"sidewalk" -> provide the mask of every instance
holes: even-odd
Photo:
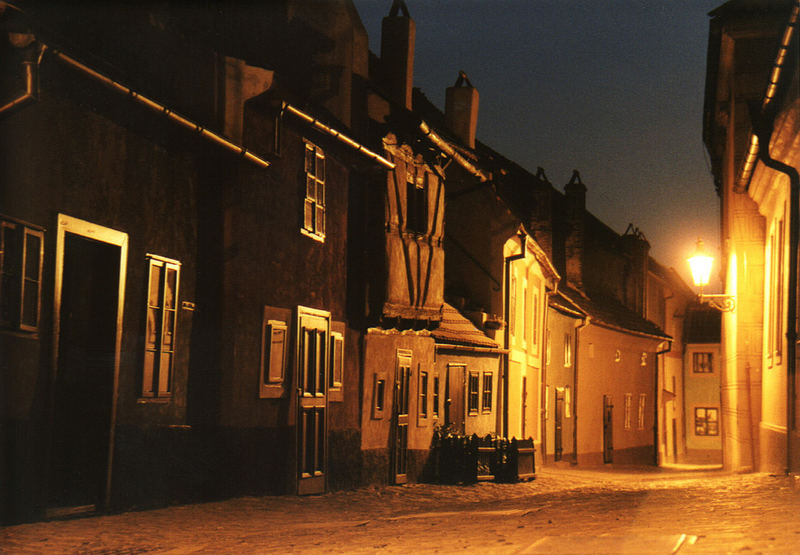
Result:
[[[364,489],[302,498],[291,496],[247,498],[71,520],[26,524],[0,529],[0,544],[4,553],[219,553],[324,552],[345,553],[398,552],[575,553],[613,552],[648,553],[730,552],[746,549],[756,552],[800,553],[800,485],[795,478],[760,474],[736,475],[715,470],[631,469],[539,469],[536,481],[518,484],[481,483],[471,486],[447,486],[420,484]]]

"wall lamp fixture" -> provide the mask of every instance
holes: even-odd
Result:
[[[698,297],[699,301],[723,312],[731,312],[735,310],[736,306],[736,297],[731,295],[713,294],[705,295],[702,291],[704,286],[708,285],[710,277],[713,258],[705,251],[702,240],[698,239],[695,253],[692,257],[688,259],[694,283],[700,290]]]

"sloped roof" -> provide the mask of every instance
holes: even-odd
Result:
[[[631,310],[610,296],[597,296],[591,298],[566,285],[560,285],[559,293],[582,311],[591,317],[592,323],[627,333],[661,339],[672,339],[660,327]]]
[[[500,348],[496,342],[485,335],[469,320],[464,316],[454,307],[448,303],[444,303],[441,324],[430,333],[438,343],[495,348]]]

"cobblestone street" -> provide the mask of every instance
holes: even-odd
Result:
[[[394,552],[587,553],[800,552],[800,479],[762,474],[737,475],[714,471],[683,471],[656,469],[577,470],[544,468],[533,482],[518,484],[483,483],[465,487],[416,484],[300,498],[291,496],[248,498],[104,516],[18,525],[3,528],[0,540],[3,553],[211,553],[290,552],[368,553],[377,551]]]

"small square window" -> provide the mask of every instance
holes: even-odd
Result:
[[[693,352],[693,361],[692,365],[693,373],[713,373],[713,362],[712,353],[708,352]]]
[[[719,435],[718,416],[718,409],[709,407],[695,407],[694,411],[695,419],[695,435],[700,436],[715,436]]]

